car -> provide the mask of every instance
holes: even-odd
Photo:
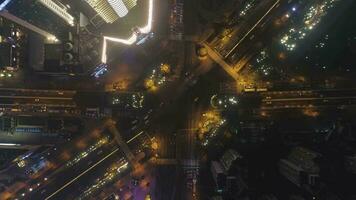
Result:
[[[131,180],[132,185],[136,186],[139,185],[139,180],[134,178]]]
[[[132,127],[131,130],[133,131],[137,129],[137,126],[136,125]]]
[[[118,200],[119,198],[119,196],[117,194],[114,193],[110,194],[107,198],[106,196],[105,200]]]

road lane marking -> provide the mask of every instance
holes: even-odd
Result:
[[[95,164],[86,170],[70,181],[64,185],[56,191],[46,198],[44,199],[47,200],[51,198],[58,193],[64,189],[78,179],[85,174],[98,165],[109,157],[115,153],[120,149],[118,148],[112,152],[99,161]]]
[[[127,143],[129,143],[139,136],[144,133],[142,130],[141,132],[134,136],[134,137],[127,141]]]
[[[280,1],[281,0],[277,0],[270,8],[257,22],[244,36],[228,53],[224,58],[226,58],[231,55],[231,54],[248,36],[259,24],[277,5]]]

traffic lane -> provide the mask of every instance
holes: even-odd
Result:
[[[95,130],[93,131],[85,131],[87,134],[69,142],[59,146],[59,145],[53,148],[51,152],[51,156],[49,160],[50,162],[54,163],[55,166],[59,167],[70,159],[75,157],[75,156],[79,154],[78,152],[80,152],[86,149],[90,146],[95,144],[96,143],[105,136],[97,135],[98,134]],[[110,142],[110,137],[107,145],[112,145],[108,143]]]
[[[26,182],[27,186],[24,190],[25,191],[32,187],[33,189],[38,188],[38,183],[42,184],[44,178],[47,177],[53,176],[57,173],[60,172],[63,167],[68,161],[68,160],[72,159],[80,153],[77,153],[88,147],[92,145],[101,139],[95,134],[90,134],[90,137],[80,138],[60,146],[48,149],[48,154],[45,155],[46,159],[47,159],[48,163],[46,168],[31,176],[31,179]],[[95,131],[90,133],[96,133]]]
[[[156,189],[155,194],[157,199],[172,199],[172,197],[174,195],[180,191],[177,190],[178,186],[176,181],[177,173],[177,167],[173,165],[161,165],[156,167],[155,177],[156,181]],[[175,183],[174,185],[172,184],[166,184],[169,183]],[[173,198],[173,199],[177,199],[178,198]]]
[[[61,163],[63,165],[58,168],[58,170],[51,174],[50,177],[54,179],[57,178],[61,178],[59,177],[67,172],[65,171],[72,170],[73,172],[78,171],[82,171],[84,167],[85,169],[87,164],[88,165],[89,165],[104,156],[109,152],[113,150],[117,146],[115,142],[111,142],[99,147],[95,150],[91,152],[90,152],[86,151],[89,154],[78,161],[78,162],[71,164],[70,165],[68,161],[72,160],[77,156],[74,156],[70,159]],[[79,155],[81,154],[79,153],[84,152],[84,151],[80,151],[76,154]]]
[[[45,116],[56,117],[80,117],[81,113],[79,109],[75,106],[71,105],[48,105],[46,110],[43,109],[45,105],[35,104],[37,105],[31,104],[24,105],[12,104],[0,104],[0,108],[4,114],[7,114],[11,116],[28,116],[28,115],[41,117]]]
[[[235,48],[233,52],[225,59],[227,63],[228,63],[235,66],[240,64],[238,63],[242,61],[242,60],[247,61],[248,61],[260,52],[267,43],[272,40],[273,36],[272,34],[266,34],[263,29],[261,29],[257,28],[254,32],[250,34],[250,37],[249,37],[239,44],[239,46]],[[272,31],[275,32],[275,30]],[[243,59],[248,59],[246,60]]]
[[[320,96],[327,97],[343,97],[352,96],[356,96],[356,89],[337,89],[333,90],[328,90],[314,91],[314,93],[316,93],[320,95]]]
[[[198,82],[197,84],[190,87],[187,87],[184,94],[171,103],[169,107],[162,110],[161,111],[159,116],[152,120],[152,124],[156,126],[150,127],[151,131],[156,133],[155,136],[159,142],[160,146],[159,151],[159,156],[165,158],[175,158],[176,153],[175,141],[177,134],[182,134],[186,133],[179,130],[186,130],[191,120],[194,120],[191,115],[192,111],[192,103],[197,97],[203,101],[206,100],[205,104],[209,105],[210,96],[214,91],[203,82]],[[172,116],[174,116],[174,120],[172,120]],[[216,75],[216,73],[213,74]]]
[[[203,62],[194,69],[189,80],[185,79],[179,80],[180,84],[174,84],[170,87],[168,87],[164,90],[160,91],[160,98],[156,99],[159,103],[152,107],[153,113],[149,124],[144,123],[148,126],[142,130],[147,130],[148,132],[157,133],[156,128],[152,128],[157,125],[162,127],[162,123],[165,127],[165,122],[162,122],[161,117],[162,113],[165,113],[173,107],[173,105],[181,95],[193,85],[191,81],[197,80],[199,76],[208,72],[213,67],[212,62]],[[163,128],[166,130],[173,130],[169,127],[173,124],[171,123],[167,123],[168,128]],[[175,113],[184,113],[180,111],[182,110],[175,111]],[[172,89],[176,92],[172,95]],[[170,118],[164,117],[165,120]],[[159,106],[163,103],[163,107]],[[141,130],[139,126],[138,130]],[[156,121],[158,123],[153,123]],[[169,105],[171,106],[164,106]]]
[[[230,40],[228,42],[224,42],[224,44],[221,50],[227,53],[220,54],[225,57],[229,51],[233,49],[236,44],[240,42],[240,41],[258,22],[269,10],[272,5],[277,1],[273,0],[268,1],[264,1],[257,7],[255,13],[254,11],[254,15],[250,16],[244,23],[239,24],[239,26],[235,28],[236,30],[232,33],[234,33],[230,38],[229,36]]]
[[[356,90],[352,89],[350,90],[319,90],[321,91],[315,90],[308,90],[302,91],[304,90],[294,91],[279,91],[271,92],[261,93],[261,96],[265,99],[277,99],[290,98],[288,99],[297,98],[323,98],[342,97],[346,98],[349,97],[356,96]]]
[[[25,173],[25,169],[27,169],[38,162],[35,159],[43,160],[43,158],[45,159],[50,156],[53,148],[51,147],[40,147],[25,154],[20,156],[10,163],[8,167],[7,167],[1,172],[1,176],[7,177],[7,174],[11,174],[12,178],[12,181],[8,181],[4,183],[7,187],[11,187],[17,183],[14,183],[19,181],[25,183],[23,184],[27,184],[26,180],[31,178],[31,179],[38,175],[37,174],[31,175],[27,173]],[[18,164],[20,160],[26,160],[26,165],[21,168]],[[17,186],[15,190],[20,190],[21,188]],[[31,159],[25,159],[29,157],[31,157]],[[48,169],[46,166],[44,170]],[[36,157],[33,156],[36,155]]]
[[[217,40],[212,40],[214,41],[209,44],[212,46],[217,46],[221,44],[224,44],[222,49],[225,49],[229,47],[226,47],[232,44],[230,43],[236,43],[240,37],[238,36],[243,33],[245,29],[248,30],[248,26],[250,25],[252,26],[258,19],[259,12],[262,12],[263,8],[263,6],[269,6],[267,5],[273,1],[271,0],[267,0],[269,1],[261,1],[256,5],[254,7],[251,11],[250,9],[250,15],[246,16],[241,20],[244,20],[240,22],[235,26],[231,28],[233,30],[229,33],[228,34],[229,39],[230,37],[230,41],[228,41],[228,43],[223,42],[222,39],[217,36]]]
[[[75,102],[71,99],[57,100],[59,99],[47,99],[29,98],[31,99],[25,98],[1,98],[0,106],[1,105],[31,105],[35,106],[37,105],[56,106],[61,106],[74,107],[76,106]]]
[[[229,23],[232,23],[227,30],[228,32],[215,32],[208,38],[211,38],[206,41],[210,46],[215,46],[219,44],[224,36],[225,35],[229,35],[229,37],[231,37],[236,34],[237,31],[241,24],[246,22],[246,20],[250,19],[250,16],[255,13],[256,8],[261,5],[261,1],[254,1],[254,3],[248,5],[252,5],[252,6],[247,13],[243,16],[240,15],[241,11],[242,11],[243,5],[239,4],[236,7],[236,8],[229,18]],[[246,3],[248,2],[247,0]],[[263,1],[266,2],[268,1]]]
[[[71,167],[68,167],[62,164],[62,166],[55,171],[46,175],[47,180],[45,181],[41,181],[44,180],[43,176],[40,180],[39,178],[40,182],[41,186],[34,191],[33,192],[34,195],[38,194],[45,194],[46,192],[50,192],[55,190],[58,188],[62,187],[68,181],[82,172],[94,163],[98,161],[107,154],[113,150],[116,146],[111,144],[109,145],[97,150],[98,151],[93,152],[76,164]],[[38,182],[33,181],[33,184],[35,187]]]
[[[294,2],[283,2],[276,5],[272,14],[270,14],[258,24],[254,30],[249,33],[248,37],[237,46],[231,53],[227,58],[228,61],[233,64],[237,63],[242,57],[251,57],[259,52],[263,47],[271,42],[281,31],[285,29],[285,24],[276,26],[274,23],[276,19],[278,19],[286,13],[290,6]],[[239,51],[253,52],[249,54],[244,54]]]
[[[117,128],[122,135],[123,139],[126,141],[128,141],[136,135],[145,130],[146,130],[149,125],[151,120],[154,115],[154,109],[149,109],[148,111],[142,112],[139,116],[123,117],[118,120]]]
[[[280,101],[267,101],[263,103],[262,102],[261,108],[271,109],[290,108],[295,107],[306,108],[321,107],[325,106],[329,107],[350,106],[352,106],[356,104],[356,97],[354,98],[336,98],[338,99],[332,98],[320,98],[312,100],[308,100],[302,99],[299,100],[295,99],[287,99]]]
[[[164,145],[161,153],[162,157],[166,157],[171,158],[176,156],[175,147],[175,134],[179,134],[179,130],[186,128],[187,123],[190,119],[191,104],[197,96],[202,100],[209,99],[209,93],[214,91],[209,87],[208,87],[203,83],[198,83],[192,86],[187,81],[184,85],[184,95],[179,96],[175,101],[171,102],[169,108],[165,108],[161,110],[160,115],[155,118],[151,123],[157,126],[153,129],[158,134],[154,135],[158,138],[160,145]],[[163,176],[156,179],[158,180],[157,185],[158,190],[157,194],[164,199],[171,198],[173,192],[167,192],[172,190],[172,186],[164,183],[171,182],[176,182],[175,187],[177,192],[176,193],[184,196],[187,194],[185,190],[185,182],[175,179],[177,177],[183,177],[181,173],[177,174],[176,175],[177,171],[170,171],[168,176]],[[194,79],[200,77],[198,76],[207,72],[207,71],[200,69],[196,69],[196,75],[194,72]],[[170,120],[171,116],[175,116],[175,120]],[[217,73],[211,73],[212,76],[215,77]],[[161,142],[161,136],[164,139]],[[207,89],[202,91],[202,88]],[[174,143],[169,143],[172,141]],[[207,66],[203,66],[204,68]],[[199,92],[195,92],[198,90]],[[220,73],[224,74],[223,72]],[[161,146],[160,149],[161,152]]]
[[[66,187],[61,190],[57,190],[53,192],[48,196],[46,196],[45,200],[66,200],[64,199],[72,200],[80,196],[86,190],[95,183],[98,179],[102,178],[107,170],[108,169],[115,163],[124,157],[123,153],[118,153],[119,151],[113,154],[106,159],[101,162],[93,168],[92,169],[88,168],[90,170],[77,179],[72,179],[73,182]],[[118,179],[127,174],[130,170],[127,170],[121,174],[118,175],[117,179]],[[99,191],[96,191],[92,194],[95,194],[100,191],[99,189]]]
[[[48,96],[46,95],[53,96],[72,97],[76,94],[76,91],[60,90],[42,90],[28,89],[10,88],[0,88],[0,95],[14,95],[12,96],[19,95],[25,95],[44,96]]]
[[[127,144],[131,151],[136,155],[137,155],[142,152],[146,152],[145,151],[148,147],[149,149],[152,148],[152,139],[150,135],[145,131],[142,131],[136,135],[131,139],[127,142]],[[150,155],[145,155],[148,156]]]
[[[112,184],[110,184],[102,189],[100,193],[94,195],[89,198],[93,200],[100,199],[104,199],[112,194],[116,194],[122,198],[132,195],[137,199],[142,200],[144,199],[146,195],[150,194],[151,198],[155,200],[154,193],[156,184],[155,175],[155,171],[156,166],[151,165],[151,163],[147,162],[141,165],[138,169],[133,171],[129,174],[123,176],[116,181]],[[133,184],[133,178],[139,180],[138,185]]]
[[[74,170],[67,170],[65,174],[64,172],[61,177],[52,181],[51,179],[48,179],[49,184],[45,186],[40,188],[31,198],[36,199],[45,199],[45,198],[62,189],[69,185],[73,182],[78,180],[81,176],[80,175],[84,173],[92,172],[93,169],[95,171],[96,166],[102,162],[100,162],[103,158],[98,161],[96,163],[92,162],[82,163],[82,168],[83,170],[79,172],[78,170],[72,171]],[[105,158],[109,155],[113,155],[110,153],[104,157]]]
[[[0,96],[25,96],[44,97],[62,97],[71,98],[77,93],[74,91],[66,91],[58,90],[52,91],[50,90],[46,91],[36,90],[18,89],[14,89],[0,88]]]
[[[251,57],[258,54],[259,53],[261,49],[263,49],[264,45],[271,41],[274,35],[273,34],[277,31],[270,27],[268,28],[273,30],[268,33],[267,34],[265,28],[269,26],[263,26],[262,28],[258,27],[252,32],[251,32],[249,37],[240,43],[230,54],[225,60],[229,63],[233,65],[237,64],[239,60],[245,57]],[[271,21],[272,21],[270,17],[266,20]]]
[[[251,39],[252,40],[249,39],[244,42],[245,44],[249,43],[249,45],[242,45],[237,48],[230,56],[225,59],[226,62],[231,65],[235,68],[240,65],[239,63],[243,61],[248,61],[252,58],[259,53],[259,52],[263,47],[262,43],[258,40],[255,38]]]
[[[265,99],[275,99],[287,97],[295,97],[295,98],[303,96],[304,97],[312,97],[316,95],[313,91],[304,90],[306,91],[301,90],[297,90],[295,91],[276,91],[264,92],[260,93],[261,97]]]
[[[127,131],[135,134],[131,134],[131,138],[138,133],[142,132],[140,131],[151,133],[156,133],[161,131],[157,130],[156,131],[157,126],[164,127],[162,126],[166,127],[164,121],[166,120],[163,120],[163,122],[161,117],[163,113],[166,113],[169,109],[170,111],[172,106],[167,107],[166,106],[152,109],[151,108],[147,113],[147,114],[143,116],[143,119],[139,120],[138,124],[133,125],[131,125],[136,127],[134,131],[131,130]],[[174,96],[170,93],[171,89],[170,91],[166,90],[165,95],[168,97],[162,97],[165,98],[169,97],[169,99],[160,100],[158,101],[164,102],[162,103],[166,105],[168,104],[172,105],[174,100],[179,97],[179,95],[183,93],[184,92],[176,92]],[[184,87],[180,87],[179,91],[184,91],[186,88],[185,82]],[[142,136],[143,140],[147,141],[149,136],[148,137]],[[133,146],[130,141],[130,146]],[[170,119],[165,117],[164,117],[164,119]],[[166,128],[167,131],[170,128]],[[152,110],[153,111],[149,112],[151,109]],[[166,124],[170,124],[172,123],[168,123]]]

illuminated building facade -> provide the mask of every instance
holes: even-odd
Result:
[[[72,26],[74,25],[74,17],[70,15],[67,11],[67,8],[62,4],[58,2],[56,2],[52,0],[39,0],[40,3],[49,9],[57,15],[63,19],[69,24]]]
[[[127,14],[129,10],[128,9],[122,0],[108,0],[108,2],[112,7],[116,13],[119,17],[123,17]]]
[[[86,1],[97,13],[97,14],[101,16],[106,23],[112,23],[118,19],[118,16],[114,10],[106,0],[86,0]]]
[[[129,10],[136,6],[137,2],[137,0],[123,0],[124,3],[128,10]]]
[[[118,19],[119,17],[123,17],[127,15],[130,9],[132,9],[137,4],[137,0],[86,0],[87,3],[103,18],[106,23],[112,23]]]
[[[108,0],[109,3],[118,15],[119,17],[123,17],[127,15],[130,9],[131,9],[136,6],[137,2],[137,0]]]

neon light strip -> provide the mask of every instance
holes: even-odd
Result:
[[[21,146],[19,144],[9,143],[0,143],[0,146]]]
[[[131,45],[137,41],[137,37],[136,33],[134,33],[127,39],[123,39],[105,36],[104,35],[103,41],[102,56],[102,60],[101,58],[102,63],[106,63],[107,61],[107,41],[113,41],[111,42],[121,43],[127,45]],[[146,25],[144,27],[140,27],[139,30],[142,33],[146,34],[150,32],[152,28],[153,14],[153,0],[149,0],[149,1],[148,20]]]
[[[145,27],[139,28],[139,29],[141,33],[145,33],[146,34],[150,32],[152,28],[153,14],[153,0],[150,0],[149,4],[148,19],[147,25]]]
[[[4,9],[8,4],[9,2],[10,4],[11,0],[6,0],[1,4],[0,5],[0,11]]]

